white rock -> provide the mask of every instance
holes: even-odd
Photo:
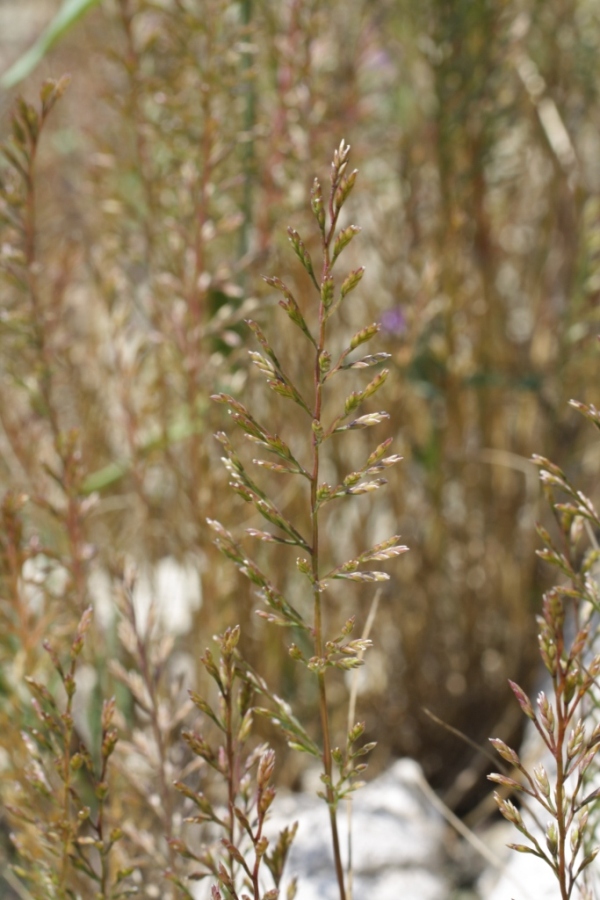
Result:
[[[151,607],[155,608],[160,622],[165,632],[175,635],[188,633],[191,627],[193,614],[202,605],[202,588],[197,559],[187,559],[181,562],[169,556],[159,560],[154,564],[142,564],[137,568],[133,594],[133,599],[139,628],[143,634],[146,628]],[[114,612],[113,586],[108,573],[103,569],[97,568],[92,571],[89,581],[89,589],[93,604],[100,622],[106,627],[112,620]]]
[[[490,868],[485,871],[479,882],[479,891],[483,900],[557,900],[559,891],[556,879],[549,867],[536,857],[507,849],[506,843],[526,843],[525,839],[507,822],[500,822],[488,831],[487,840],[495,844],[497,840],[504,844],[504,850],[498,850],[506,860],[506,865],[503,871]]]
[[[355,898],[369,897],[378,900],[447,900],[451,888],[439,872],[441,868],[441,845],[444,826],[419,787],[419,781],[423,777],[417,764],[409,759],[396,762],[385,774],[353,794],[352,827],[352,848]],[[316,797],[292,794],[277,799],[274,814],[269,826],[269,834],[273,836],[284,826],[298,821],[299,825],[286,870],[287,878],[298,876],[298,900],[336,900],[339,896],[332,862],[329,815],[325,802]],[[348,838],[346,804],[342,803],[337,817],[343,856],[346,863]]]

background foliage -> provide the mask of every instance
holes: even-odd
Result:
[[[480,743],[491,733],[513,742],[520,720],[505,687],[508,676],[528,687],[535,654],[531,623],[543,577],[535,561],[534,521],[541,516],[533,451],[553,460],[577,482],[592,483],[600,463],[588,432],[565,405],[570,396],[592,402],[597,363],[600,178],[598,75],[600,16],[592,0],[459,0],[455,2],[210,0],[116,0],[98,4],[65,33],[21,88],[33,103],[43,78],[71,71],[73,79],[36,148],[35,202],[29,205],[4,167],[2,213],[12,209],[2,240],[3,285],[0,330],[0,481],[3,495],[0,743],[9,750],[27,713],[23,675],[47,678],[52,662],[39,652],[44,636],[70,647],[74,625],[91,601],[100,622],[85,650],[89,690],[80,725],[99,737],[102,700],[121,686],[119,714],[133,731],[130,753],[142,752],[147,723],[132,712],[131,696],[150,689],[152,706],[169,708],[182,672],[187,683],[203,682],[199,653],[213,634],[240,621],[246,656],[282,694],[311,707],[310,688],[292,679],[291,661],[252,612],[247,587],[213,549],[205,518],[244,519],[247,508],[227,494],[212,433],[223,426],[223,412],[206,400],[216,390],[253,396],[256,379],[247,371],[245,315],[267,323],[277,298],[259,275],[281,271],[298,297],[306,290],[306,274],[284,254],[284,225],[304,232],[309,186],[343,136],[362,175],[347,207],[363,229],[357,264],[367,262],[360,303],[341,314],[348,335],[369,320],[381,322],[382,348],[393,354],[385,401],[402,464],[390,472],[387,493],[329,521],[329,538],[350,556],[393,532],[411,547],[382,596],[362,696],[369,736],[379,741],[378,766],[394,753],[415,755],[452,806],[467,806],[486,761],[424,716],[423,705]],[[123,589],[124,560],[134,561],[158,594],[161,575],[176,559],[198,604],[161,648],[151,650],[109,612],[112,594],[129,610]],[[154,740],[165,782],[178,760],[176,713]],[[57,9],[21,3],[23,49]],[[358,436],[353,448],[330,455],[328,481],[368,455]],[[155,827],[151,804],[128,837],[138,849]],[[269,561],[291,596],[292,559],[279,552]],[[302,378],[303,360],[284,332],[277,350]],[[278,407],[256,393],[255,408],[277,429]],[[156,632],[168,631],[170,597],[158,596]],[[292,518],[299,498],[286,487],[279,504]],[[146,658],[147,687],[131,681]],[[9,136],[10,97],[4,96],[3,130]],[[1,47],[6,69],[17,53],[13,44]],[[159,678],[150,674],[147,656],[157,652]],[[339,682],[340,718],[346,693]]]

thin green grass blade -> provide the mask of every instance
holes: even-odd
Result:
[[[34,43],[0,78],[0,86],[6,89],[12,88],[30,74],[41,61],[47,53],[62,36],[69,31],[80,18],[93,7],[99,4],[102,0],[65,0],[59,11]]]
[[[181,442],[194,435],[202,433],[205,426],[200,418],[193,422],[184,419],[175,423],[167,429],[166,437],[160,436],[151,438],[142,446],[141,451],[144,456],[156,450],[160,450],[166,445],[171,446]],[[127,474],[131,467],[131,463],[126,461],[121,462],[115,461],[87,476],[82,486],[83,494],[90,494],[111,487]]]

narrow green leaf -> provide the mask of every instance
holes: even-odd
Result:
[[[167,428],[166,435],[160,434],[151,437],[140,448],[141,455],[145,456],[164,447],[168,447],[183,441],[194,435],[203,432],[204,423],[200,420],[192,421],[183,418]],[[132,467],[132,461],[111,462],[106,466],[90,474],[83,482],[82,493],[87,495],[110,487],[123,478]]]
[[[6,89],[10,89],[27,77],[37,66],[48,52],[75,24],[84,14],[102,1],[100,0],[65,0],[61,8],[35,42],[4,74],[0,79],[0,86]]]

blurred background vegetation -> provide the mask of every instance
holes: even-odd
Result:
[[[0,97],[4,137],[17,89],[33,102],[43,78],[70,72],[73,79],[41,142],[36,175],[35,301],[19,282],[18,236],[7,223],[0,322],[0,487],[5,494],[1,611],[4,696],[0,742],[10,743],[19,724],[13,693],[21,675],[44,668],[39,640],[68,629],[90,597],[101,611],[89,669],[91,697],[112,691],[106,657],[129,658],[116,640],[107,601],[128,557],[156,592],[166,567],[173,566],[192,593],[191,615],[181,619],[168,665],[189,680],[200,678],[197,657],[215,631],[240,620],[247,655],[281,694],[311,704],[276,631],[254,616],[251,590],[213,548],[205,517],[254,526],[244,504],[228,490],[212,433],[224,425],[222,410],[207,401],[217,389],[237,394],[293,443],[295,425],[247,372],[248,312],[276,337],[277,350],[302,374],[295,338],[274,314],[277,299],[259,276],[279,275],[302,297],[306,279],[288,251],[284,228],[292,224],[311,247],[307,197],[315,173],[325,180],[332,149],[345,137],[361,175],[349,204],[362,233],[347,253],[368,270],[343,319],[349,334],[369,321],[381,322],[380,347],[393,355],[384,401],[402,464],[389,472],[390,489],[330,517],[329,553],[338,560],[394,532],[412,548],[395,566],[381,600],[362,689],[361,712],[378,747],[374,768],[403,753],[415,757],[451,806],[465,812],[477,797],[487,760],[427,717],[424,707],[480,744],[491,734],[512,742],[520,729],[520,714],[505,685],[508,676],[528,687],[537,679],[534,621],[546,575],[536,560],[534,522],[546,516],[530,454],[540,453],[556,462],[592,495],[600,461],[593,436],[566,405],[569,398],[596,401],[600,315],[600,6],[593,0],[377,0],[160,0],[102,0],[65,33],[26,80]],[[26,50],[59,8],[49,0],[14,0],[0,6],[0,58],[4,70]],[[348,448],[334,448],[327,480],[334,481],[368,453],[359,433]],[[364,622],[371,602],[368,586],[358,586],[329,613],[331,623],[352,611]],[[292,557],[264,552],[275,580],[292,598],[297,590]],[[286,486],[278,501],[292,519],[303,516],[303,500]],[[300,772],[291,762],[286,775],[292,785]],[[345,691],[339,684],[340,717],[344,717]]]

